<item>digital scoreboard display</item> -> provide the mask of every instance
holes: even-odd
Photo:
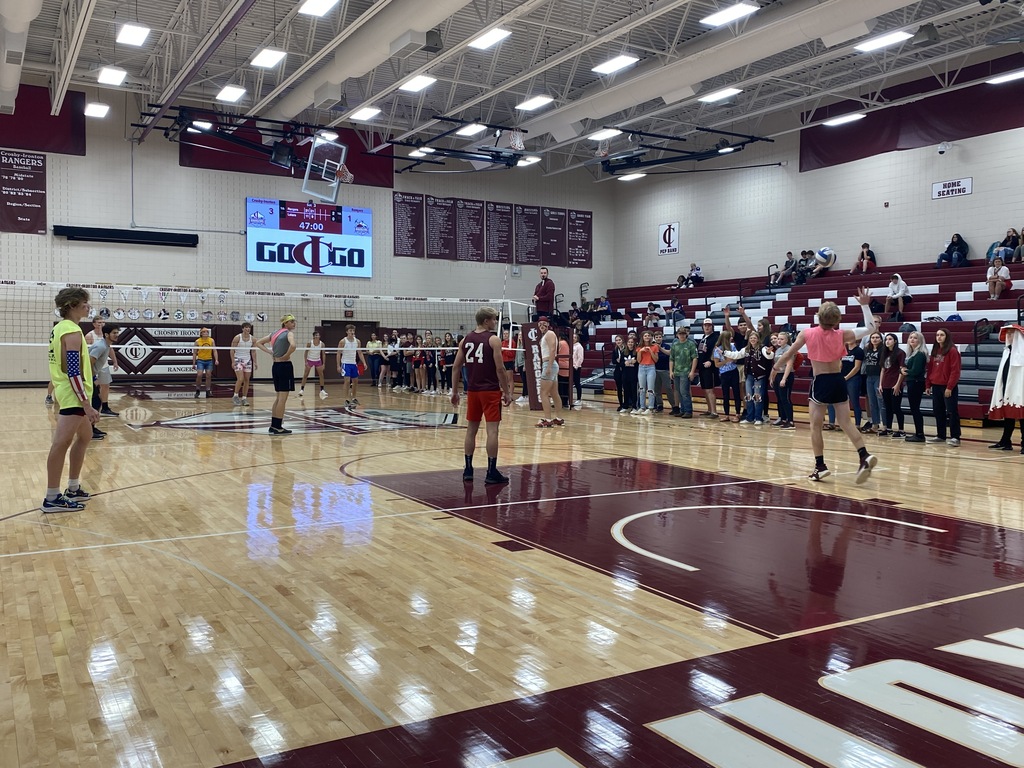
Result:
[[[246,198],[246,271],[334,277],[372,277],[372,209],[256,198]]]

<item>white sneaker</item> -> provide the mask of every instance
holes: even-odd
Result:
[[[528,401],[528,398],[524,396],[520,396],[515,402],[520,403],[524,403]]]
[[[630,411],[631,415],[638,415],[641,413],[641,409],[635,408]]]
[[[960,440],[956,438],[951,438],[946,441],[948,446],[953,447],[960,447]]]
[[[244,406],[249,406],[249,403],[247,399],[243,397],[242,399],[241,397],[241,405]]]
[[[646,416],[651,414],[651,410],[646,408],[645,408],[640,411],[640,415],[642,415]]]
[[[242,403],[242,401],[238,394],[234,394],[232,400],[233,405],[236,406],[240,406]]]
[[[328,398],[328,394],[325,389],[321,389],[320,392],[320,397],[322,400]]]

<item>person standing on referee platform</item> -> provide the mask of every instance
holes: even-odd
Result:
[[[502,406],[510,406],[512,401],[511,374],[506,372],[503,362],[501,343],[495,333],[499,313],[491,307],[482,307],[476,314],[476,328],[461,341],[455,358],[451,402],[456,408],[460,402],[460,384],[463,366],[467,369],[467,430],[464,446],[465,457],[464,482],[473,482],[473,455],[481,418],[486,421],[486,450],[488,461],[485,484],[506,484],[510,478],[501,474],[496,467]]]
[[[295,390],[294,369],[290,358],[296,348],[294,333],[296,322],[294,315],[286,314],[281,317],[281,328],[272,334],[258,340],[254,346],[273,357],[272,374],[276,395],[272,410],[271,426],[268,431],[271,435],[289,435],[293,432],[283,427],[283,419],[289,393]],[[271,347],[266,347],[269,342]]]
[[[545,316],[541,316],[537,322],[537,328],[541,336],[540,342],[541,368],[539,387],[540,391],[540,399],[544,416],[535,426],[542,428],[564,425],[564,421],[561,417],[562,411],[562,405],[558,390],[558,374],[559,364],[557,359],[559,343],[556,333],[551,329],[549,319]],[[552,419],[552,400],[556,416]]]
[[[50,449],[47,459],[47,487],[45,497],[40,507],[43,513],[84,510],[90,495],[80,486],[80,476],[88,446],[92,439],[92,427],[99,419],[99,413],[90,403],[93,386],[92,369],[83,334],[79,324],[90,312],[88,291],[81,288],[64,288],[55,296],[55,304],[62,319],[51,330],[48,355],[50,379],[54,386],[54,395],[59,411]],[[69,484],[64,492],[60,493],[60,483],[64,465],[70,448]]]
[[[548,276],[548,269],[544,267],[540,267],[540,281],[537,285],[532,299],[535,306],[535,313],[533,318],[536,322],[542,317],[548,317],[553,316],[555,305],[555,286]]]
[[[837,305],[830,301],[823,302],[818,311],[818,325],[800,332],[785,354],[776,357],[773,373],[781,371],[806,343],[812,366],[813,380],[809,403],[811,440],[816,466],[809,479],[819,481],[828,476],[830,471],[824,460],[822,427],[827,407],[831,404],[835,407],[837,422],[858,451],[859,464],[855,482],[860,484],[866,481],[878,459],[868,453],[862,436],[849,417],[849,397],[845,380],[841,372],[842,359],[846,352],[846,345],[860,340],[874,331],[878,325],[870,310],[871,294],[865,286],[858,290],[856,297],[863,310],[864,326],[853,330],[840,330],[841,313]]]

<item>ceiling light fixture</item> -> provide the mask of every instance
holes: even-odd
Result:
[[[500,28],[494,28],[476,38],[467,44],[470,47],[479,50],[485,50],[490,48],[511,35],[511,31]]]
[[[635,172],[621,176],[617,177],[621,181],[630,181],[642,178],[648,174],[641,172]]]
[[[407,92],[414,93],[421,91],[436,82],[436,79],[425,75],[419,75],[412,78],[399,86],[399,90]]]
[[[365,107],[358,110],[351,115],[350,119],[356,121],[364,121],[372,119],[381,113],[380,108],[370,107]]]
[[[281,62],[287,55],[285,51],[268,48],[265,48],[260,50],[251,62],[252,66],[263,68],[272,68]]]
[[[127,75],[126,71],[122,69],[114,67],[103,67],[98,74],[97,79],[99,83],[103,84],[116,86],[122,84]]]
[[[742,18],[759,10],[758,6],[748,2],[741,2],[701,19],[699,23],[711,26],[718,27],[732,22],[738,19]]]
[[[525,156],[520,159],[517,164],[518,167],[526,167],[540,162],[542,158],[539,156]]]
[[[429,154],[435,152],[435,149],[431,147],[425,146],[419,148],[419,151]]]
[[[587,138],[594,141],[602,141],[620,135],[623,131],[613,128],[607,128],[596,132],[588,136]]]
[[[988,84],[1000,84],[1024,78],[1024,70],[1018,71],[998,76],[985,81]]]
[[[326,141],[333,142],[339,138],[339,134],[333,131],[327,130],[323,130],[319,132],[319,136]]]
[[[242,87],[234,85],[225,85],[215,98],[220,101],[222,101],[234,103],[239,101],[246,93],[246,89]]]
[[[88,117],[103,118],[108,114],[110,108],[109,105],[101,103],[89,103],[85,108],[84,114]]]
[[[199,120],[195,120],[190,124],[195,128],[206,130],[212,130],[213,126],[212,122]]]
[[[711,93],[699,98],[699,101],[706,103],[712,103],[725,100],[742,92],[742,90],[734,87],[729,87]]]
[[[911,33],[903,31],[895,31],[869,40],[855,46],[855,49],[862,52],[869,52],[894,45],[898,43],[909,39],[913,37]]]
[[[857,121],[865,117],[865,113],[851,113],[834,118],[823,122],[823,125],[833,127]]]
[[[516,110],[533,111],[554,101],[553,97],[542,95],[537,95],[515,106]]]
[[[639,61],[639,58],[631,55],[622,54],[594,67],[591,71],[601,74],[612,74]]]
[[[340,0],[306,0],[298,10],[298,13],[306,15],[321,17],[331,10]]]
[[[139,46],[143,45],[151,30],[147,27],[135,24],[123,24],[120,29],[116,39],[117,43],[126,45]]]
[[[474,136],[486,130],[487,126],[477,123],[472,123],[467,125],[466,125],[456,131],[456,135],[463,136]]]
[[[426,154],[420,150],[414,150],[408,154],[408,157],[417,158],[421,158],[426,156]]]

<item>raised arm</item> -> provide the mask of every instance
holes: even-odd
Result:
[[[871,295],[868,287],[862,287],[857,290],[856,298],[862,309],[864,321],[864,326],[853,330],[848,330],[844,331],[844,342],[849,343],[860,340],[877,330],[878,325],[878,321],[872,314],[870,308]]]

